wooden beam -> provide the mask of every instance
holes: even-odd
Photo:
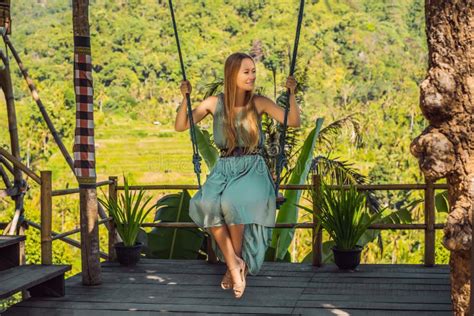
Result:
[[[75,194],[80,192],[80,189],[78,188],[72,188],[70,189],[54,190],[52,193],[53,196],[59,196],[66,195]],[[99,187],[103,186],[108,185],[110,184],[110,180],[105,180],[107,181],[101,181],[96,183],[95,186],[96,188]]]
[[[15,173],[14,172],[13,166],[9,164],[9,162],[5,159],[6,158],[0,155],[0,163],[4,165],[11,174]]]
[[[353,185],[359,190],[364,190],[362,191],[371,190],[423,190],[426,188],[426,184],[361,184],[359,185]],[[182,189],[191,190],[197,190],[199,186],[195,185],[132,185],[128,187],[131,190],[138,190],[142,189],[147,190],[184,190]],[[280,188],[287,190],[311,190],[313,184],[309,184],[305,185],[281,185]],[[433,184],[434,189],[447,189],[447,184]],[[329,185],[328,184],[328,188],[333,189],[339,189],[341,186]],[[124,190],[124,186],[117,186],[117,190]],[[350,186],[345,185],[341,187],[346,189]]]
[[[373,224],[368,227],[368,229],[377,230],[423,230],[426,228],[426,224],[407,224],[385,223],[378,224]],[[150,223],[143,223],[140,227],[156,227],[179,228],[198,228],[199,226],[193,222],[154,222]],[[312,229],[315,227],[314,222],[303,222],[301,223],[276,223],[274,228],[281,228]],[[435,224],[433,229],[443,229],[444,224]]]
[[[81,228],[77,228],[72,230],[58,234],[53,236],[52,240],[62,239],[63,238],[80,232],[81,230]],[[108,218],[99,220],[97,225],[101,225],[106,223],[112,221],[112,218],[110,217]]]
[[[41,180],[39,176],[37,175],[27,167],[19,160],[3,148],[0,148],[0,155],[5,157],[8,160],[16,167],[20,169],[38,184],[41,184]]]
[[[425,246],[424,261],[424,265],[428,267],[432,267],[435,263],[435,205],[435,192],[432,181],[426,180],[425,196],[424,203],[424,211],[425,227]]]
[[[101,278],[100,259],[98,219],[98,203],[95,189],[81,189],[80,194],[80,217],[81,237],[82,277],[82,281],[83,285],[98,285],[102,283]]]
[[[58,239],[74,247],[81,249],[81,243],[73,239],[66,237],[62,237]],[[38,230],[41,230],[41,225],[38,224],[34,222],[27,220],[23,221],[28,224],[27,225],[32,227]],[[101,251],[100,254],[101,258],[108,260],[108,255],[104,252]],[[53,237],[57,235],[59,235],[60,234],[52,230],[52,235]],[[0,223],[0,228],[2,228],[2,224],[4,227],[6,223]]]
[[[52,227],[52,197],[51,193],[52,189],[52,175],[51,171],[41,171],[41,236],[41,260],[42,264],[52,264],[52,233],[51,235]]]
[[[8,177],[4,168],[1,163],[0,165],[0,176],[2,179],[6,187],[8,188],[12,187],[12,185],[9,178]]]
[[[0,84],[6,101],[8,124],[10,140],[10,145],[12,156],[16,158],[19,162],[21,158],[20,151],[20,145],[18,133],[17,120],[14,96],[8,57],[4,55],[2,51],[0,51],[0,57],[3,62],[3,66],[0,70]],[[15,204],[15,211],[10,228],[6,233],[10,235],[17,234],[18,223],[23,212],[24,195],[20,194],[13,197]],[[23,182],[23,178],[22,169],[15,165],[14,164],[13,173],[15,186],[20,186]]]
[[[110,227],[108,235],[108,249],[109,261],[116,261],[116,257],[115,244],[117,241],[117,233],[116,229],[115,222],[112,220],[109,227]],[[117,184],[118,178],[115,176],[110,176],[109,179],[110,182],[109,187],[109,199],[117,201],[118,199]]]
[[[318,221],[316,215],[318,211],[316,204],[316,195],[321,189],[321,175],[312,175],[313,194],[314,192],[313,201],[313,216],[312,239],[312,265],[320,267],[322,264],[322,228],[318,226]]]

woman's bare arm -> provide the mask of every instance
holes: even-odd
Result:
[[[266,97],[262,96],[255,96],[255,104],[259,113],[265,112],[271,117],[283,124],[284,118],[284,114],[285,110],[270,99]],[[290,96],[289,100],[290,106],[287,123],[289,127],[300,127],[301,123],[300,115],[300,111],[295,98],[294,90],[296,86],[296,83],[292,77],[288,77],[287,86],[290,90]]]
[[[197,107],[192,110],[192,115],[194,124],[198,123],[206,117],[209,113],[213,113],[215,106],[217,102],[217,96],[210,96],[201,102]],[[186,98],[184,98],[177,113],[175,124],[175,130],[180,132],[186,130],[190,127],[189,124],[189,120],[187,114],[187,103]]]

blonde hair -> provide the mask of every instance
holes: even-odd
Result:
[[[224,72],[224,132],[227,142],[228,153],[238,146],[237,133],[237,128],[235,122],[235,118],[236,116],[233,110],[235,106],[237,91],[237,85],[236,83],[239,70],[244,59],[249,59],[254,62],[252,57],[244,53],[234,53],[227,58],[225,63]],[[239,129],[242,139],[249,149],[250,152],[257,148],[260,137],[257,124],[258,120],[258,113],[253,99],[254,95],[254,91],[246,91],[244,101],[245,107],[242,111],[241,116],[241,120],[248,123],[248,130],[244,128]]]

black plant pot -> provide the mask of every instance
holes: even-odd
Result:
[[[142,243],[137,243],[133,246],[124,246],[123,242],[121,242],[114,245],[117,257],[118,262],[122,265],[125,266],[134,266],[138,263],[140,259],[142,246],[143,246]]]
[[[335,247],[331,247],[334,255],[334,259],[337,266],[342,270],[354,270],[360,263],[362,247],[357,245],[355,249],[347,250],[340,250]]]

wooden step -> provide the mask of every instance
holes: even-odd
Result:
[[[25,241],[25,236],[0,236],[0,271],[1,271],[20,265],[20,242]]]
[[[22,241],[25,241],[25,236],[0,236],[0,249],[13,245],[17,244]]]
[[[64,296],[64,274],[71,269],[71,265],[24,265],[7,269],[9,270],[0,271],[0,299],[6,298],[22,290],[29,290],[31,296],[53,296],[55,297]]]

